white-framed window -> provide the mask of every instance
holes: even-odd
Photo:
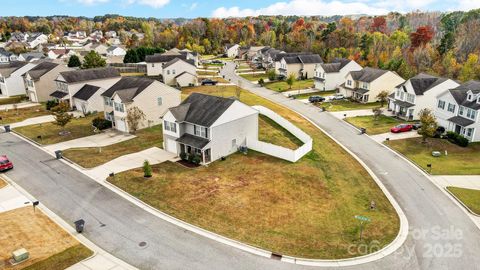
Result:
[[[441,100],[439,100],[437,106],[437,107],[441,109],[445,109],[445,101]]]
[[[157,105],[160,106],[164,103],[163,102],[162,97],[158,97],[157,100]]]
[[[352,81],[351,80],[347,80],[347,86],[351,86],[352,85]]]
[[[170,70],[167,70],[167,75],[170,75]]]
[[[414,104],[415,100],[415,95],[407,93],[406,101],[410,103]]]
[[[174,68],[172,71],[172,75],[175,75],[176,74],[176,70]]]
[[[153,69],[155,66],[155,64],[153,63],[151,65]]]
[[[176,123],[172,122],[171,122],[164,120],[164,129],[168,131],[170,131],[176,133]]]
[[[449,103],[448,106],[447,110],[450,112],[454,113],[455,111],[455,106],[456,108],[455,104],[453,104]]]
[[[362,82],[362,88],[365,89],[369,89],[369,83],[365,82]]]
[[[464,115],[464,107],[463,106],[459,106],[459,110],[458,114],[462,116]]]
[[[472,109],[468,108],[466,113],[466,117],[471,119],[474,120],[476,116],[476,111]]]
[[[108,97],[104,97],[104,104],[108,106],[112,106],[112,100]]]
[[[464,134],[468,137],[472,137],[473,132],[473,128],[467,128],[466,130],[466,134]]]
[[[400,99],[403,100],[404,100],[405,93],[404,92],[400,92]]]
[[[1,83],[5,83],[5,81],[4,77],[1,77],[0,75],[0,81]]]
[[[467,99],[468,101],[472,101],[473,99],[473,95],[472,94],[468,94]]]
[[[115,111],[124,112],[124,104],[120,103],[114,102],[114,109]]]
[[[208,138],[208,132],[206,127],[198,126],[199,125],[194,125],[194,135],[201,137]]]

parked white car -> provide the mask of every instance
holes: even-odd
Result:
[[[336,94],[327,98],[330,100],[341,100],[345,99],[345,96],[343,94],[339,93]]]

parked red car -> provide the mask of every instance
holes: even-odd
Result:
[[[13,167],[13,163],[8,159],[6,155],[1,155],[0,158],[0,171],[3,171],[14,168]]]
[[[401,124],[396,126],[392,128],[391,127],[391,132],[394,133],[398,133],[411,131],[413,129],[413,125],[409,124]]]

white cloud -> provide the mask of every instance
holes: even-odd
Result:
[[[323,0],[292,0],[288,2],[278,2],[263,8],[257,9],[241,9],[236,6],[228,8],[222,7],[215,9],[212,14],[213,17],[239,17],[265,15],[335,15],[358,14],[367,14],[376,15],[388,13],[389,9],[385,7],[375,6],[367,1],[358,0],[357,2],[346,2],[346,3],[336,0],[328,2]]]
[[[134,2],[137,2],[139,4],[146,5],[155,8],[160,8],[166,5],[171,1],[169,0],[138,0]]]
[[[198,5],[198,4],[199,3],[195,2],[191,4],[189,8],[190,11],[192,11],[196,9]]]
[[[458,8],[456,9],[467,11],[473,9],[475,9],[480,8],[480,1],[476,0],[462,0],[458,1]]]
[[[93,5],[97,4],[104,3],[108,2],[110,0],[75,0],[79,3],[85,5]]]

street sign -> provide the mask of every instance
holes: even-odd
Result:
[[[355,215],[355,218],[362,221],[367,221],[367,222],[371,221],[371,219],[367,217],[359,215]]]

